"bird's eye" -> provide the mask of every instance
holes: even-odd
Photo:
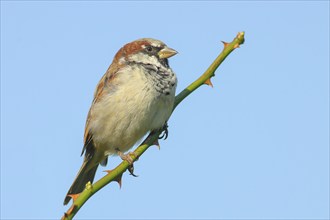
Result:
[[[148,52],[152,52],[153,51],[153,47],[151,46],[147,46],[146,49]]]

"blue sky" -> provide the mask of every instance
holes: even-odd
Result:
[[[124,173],[122,189],[113,182],[91,198],[77,214],[77,219],[188,219],[329,219],[329,1],[236,1],[170,2],[100,1],[1,1],[1,219],[59,219],[67,209],[61,203],[82,162],[81,153],[85,120],[96,84],[108,67],[116,51],[124,44],[141,37],[159,38],[180,53],[169,61],[179,78],[178,92],[198,77],[208,66],[222,49],[221,41],[231,41],[239,31],[246,31],[246,43],[239,49],[233,52],[216,72],[216,76],[213,80],[214,88],[203,86],[184,101],[173,114],[169,122],[170,137],[161,143],[161,151],[154,147],[150,148],[135,165],[136,178]],[[99,169],[96,180],[105,174],[101,170],[110,169],[121,161],[114,157],[109,160],[108,167]]]

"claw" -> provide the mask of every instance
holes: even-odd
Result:
[[[134,172],[134,166],[132,163],[128,168],[128,170],[130,174],[131,175],[135,177],[138,177],[138,175],[135,175]]]
[[[168,132],[169,134],[168,130],[168,126],[167,122],[166,122],[163,127],[162,130],[162,134],[157,138],[159,139],[163,139],[163,137],[165,141],[166,140],[168,136]]]
[[[122,187],[122,174],[120,175],[115,179],[113,180],[116,181],[118,183],[120,188]]]

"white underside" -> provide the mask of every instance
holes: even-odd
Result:
[[[109,88],[109,95],[105,96],[99,101],[92,106],[91,113],[92,120],[90,122],[90,128],[93,135],[93,140],[96,148],[99,153],[103,152],[105,156],[116,153],[117,148],[123,152],[127,151],[140,139],[149,131],[160,128],[163,126],[170,116],[173,108],[175,93],[175,86],[172,90],[172,94],[165,96],[158,93],[153,87],[153,82],[147,78],[140,68],[134,67],[127,67],[131,69],[123,69],[124,73],[119,73],[113,80],[112,85],[116,85],[114,89]]]

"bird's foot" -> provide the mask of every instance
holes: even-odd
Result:
[[[117,148],[117,155],[120,156],[121,159],[127,161],[131,166],[134,162],[134,161],[132,157],[131,156],[131,155],[136,156],[134,153],[130,152],[126,154],[125,154],[119,150]]]
[[[117,151],[117,155],[120,156],[121,159],[127,161],[129,164],[128,170],[131,175],[135,177],[136,177],[138,176],[134,174],[134,164],[133,166],[134,161],[131,155],[135,156],[133,157],[137,157],[137,156],[134,152],[130,152],[126,154],[125,154],[118,149],[116,149]]]
[[[169,134],[168,130],[168,126],[167,121],[161,129],[160,129],[162,132],[160,136],[159,135],[158,139],[163,139],[163,137],[165,141],[166,140],[168,136],[168,132]]]

